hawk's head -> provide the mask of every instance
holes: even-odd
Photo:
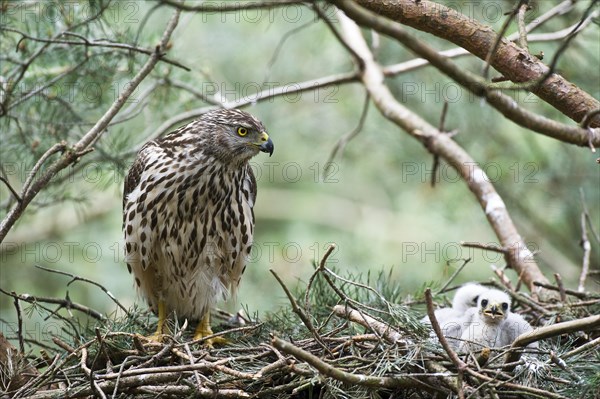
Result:
[[[507,294],[501,291],[493,289],[490,289],[479,296],[478,309],[483,320],[488,324],[497,324],[506,319],[510,311],[511,300]]]
[[[266,129],[260,121],[248,113],[237,109],[220,109],[206,113],[198,119],[196,127],[201,129],[201,133],[206,136],[204,138],[211,149],[213,154],[220,158],[225,159],[242,161],[246,161],[255,155],[260,151],[272,154],[274,149],[273,143],[266,131]]]

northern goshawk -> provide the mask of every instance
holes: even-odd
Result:
[[[274,147],[262,122],[244,111],[232,109],[220,109],[204,114],[198,119],[156,140],[148,141],[139,152],[125,180],[123,202],[123,221],[127,268],[134,276],[136,286],[158,317],[158,327],[153,339],[160,339],[167,316],[174,311],[179,319],[199,320],[193,339],[203,338],[212,334],[210,323],[210,311],[217,299],[235,294],[253,243],[254,221],[253,207],[256,199],[256,180],[248,161],[260,151],[272,154]]]

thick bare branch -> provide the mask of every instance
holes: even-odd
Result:
[[[497,39],[497,34],[492,28],[441,4],[426,0],[419,1],[409,0],[397,0],[384,2],[371,0],[358,0],[359,4],[376,13],[407,26],[436,35],[452,42],[484,60]],[[590,111],[600,108],[600,102],[586,92],[556,73],[554,73],[539,86],[533,88],[532,92],[578,123]],[[503,38],[490,62],[493,67],[513,82],[532,82],[544,77],[549,71],[548,66],[511,41]],[[591,127],[600,127],[600,115],[597,115],[592,122]]]
[[[399,41],[413,52],[426,59],[439,70],[476,95],[485,98],[488,103],[509,119],[522,126],[537,132],[562,141],[582,146],[598,146],[600,142],[600,131],[588,129],[575,125],[567,125],[542,116],[518,106],[514,99],[491,87],[489,83],[479,76],[459,66],[440,54],[426,43],[409,34],[402,25],[386,18],[379,16],[349,0],[334,0],[333,2],[339,7],[351,18],[359,24],[372,28]],[[599,108],[600,102],[595,109]]]

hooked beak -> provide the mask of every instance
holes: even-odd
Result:
[[[262,132],[261,135],[260,140],[261,142],[258,147],[261,152],[265,152],[270,154],[268,155],[271,156],[274,150],[274,146],[272,141],[269,137],[269,136],[266,132]]]
[[[483,313],[487,316],[493,319],[500,318],[504,317],[504,313],[501,308],[498,304],[491,304],[483,310]]]

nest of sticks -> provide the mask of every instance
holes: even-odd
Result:
[[[418,321],[426,311],[431,316],[436,305],[443,305],[449,284],[441,288],[424,287],[407,298],[386,275],[344,277],[325,266],[326,256],[316,268],[308,283],[293,292],[273,273],[289,300],[290,306],[259,319],[220,313],[215,315],[223,321],[216,335],[224,336],[230,344],[211,349],[199,341],[191,341],[192,330],[186,323],[170,325],[172,333],[161,343],[151,343],[142,337],[152,332],[151,317],[146,310],[123,310],[120,317],[107,318],[89,308],[66,299],[42,298],[2,291],[14,298],[19,322],[13,337],[19,344],[19,350],[0,335],[0,353],[2,398],[170,398],[193,397],[220,398],[505,398],[600,398],[600,294],[565,290],[561,285],[543,287],[556,293],[557,300],[541,302],[513,288],[505,277],[486,283],[504,288],[513,297],[513,307],[537,328],[533,335],[516,341],[511,347],[464,355],[454,353],[439,334],[432,338],[432,329]],[[47,314],[48,319],[61,326],[47,343],[28,338],[21,311],[24,302]],[[525,346],[533,340],[540,340],[538,356],[521,355]],[[91,316],[85,325],[69,314],[73,309]],[[434,333],[440,334],[439,327],[433,322]],[[49,305],[57,305],[62,310],[52,309]]]

